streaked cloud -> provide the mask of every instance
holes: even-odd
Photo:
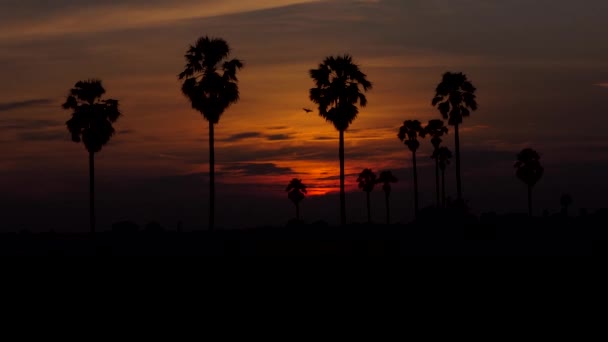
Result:
[[[25,108],[37,106],[47,105],[52,103],[52,99],[28,99],[30,100],[25,100],[8,102],[0,103],[0,112],[8,111]]]

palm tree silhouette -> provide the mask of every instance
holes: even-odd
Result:
[[[403,142],[409,149],[412,153],[413,170],[414,182],[414,203],[415,215],[417,216],[419,210],[418,195],[417,169],[416,162],[416,152],[420,145],[417,137],[424,137],[425,132],[421,125],[420,121],[416,120],[406,120],[400,128],[398,135],[399,140]]]
[[[450,160],[452,157],[452,152],[446,146],[440,146],[434,153],[434,158],[438,161],[439,167],[441,171],[441,183],[442,183],[441,187],[442,207],[445,208],[446,206],[445,183],[445,171],[446,167],[450,164]]]
[[[429,134],[432,138],[431,137],[431,142],[434,148],[431,158],[435,160],[435,170],[436,192],[436,205],[438,209],[441,205],[440,202],[439,167],[439,162],[437,156],[437,151],[442,141],[441,136],[448,133],[448,128],[444,124],[443,120],[435,119],[429,121],[426,127],[424,128],[425,134]]]
[[[517,169],[516,172],[517,177],[527,185],[528,191],[528,211],[530,216],[532,216],[532,188],[540,179],[544,173],[544,169],[539,162],[540,156],[537,151],[530,148],[525,148],[517,156],[517,160],[514,166]]]
[[[463,73],[456,73],[446,72],[443,76],[442,80],[438,85],[436,89],[436,94],[432,101],[432,105],[437,107],[444,119],[448,119],[448,124],[454,126],[455,137],[456,169],[457,193],[457,198],[461,200],[462,196],[460,157],[459,126],[462,122],[463,118],[469,116],[471,111],[474,111],[478,109],[475,93],[476,89]]]
[[[364,93],[372,88],[372,83],[367,80],[365,75],[353,61],[351,56],[346,55],[335,57],[328,57],[319,65],[318,69],[309,70],[311,77],[314,81],[316,86],[310,89],[309,97],[311,101],[317,104],[320,116],[332,123],[339,132],[340,187],[340,208],[341,224],[346,225],[345,193],[344,186],[344,133],[359,113],[358,104],[362,107],[366,106],[367,100]]]
[[[220,117],[227,108],[239,100],[238,80],[236,76],[237,71],[243,67],[243,63],[237,59],[228,60],[230,53],[230,48],[225,40],[218,38],[210,38],[206,36],[198,39],[195,45],[191,45],[185,56],[187,62],[184,71],[179,74],[179,80],[183,80],[182,89],[183,94],[190,100],[192,108],[200,112],[209,123],[209,175],[210,179],[209,204],[209,230],[214,230],[215,185],[215,175],[214,168],[215,164],[214,145],[214,125],[219,122]]]
[[[366,193],[367,213],[368,219],[368,223],[371,223],[370,199],[370,194],[374,187],[376,183],[376,175],[371,169],[365,168],[359,175],[357,179],[358,185],[360,189]]]
[[[563,193],[560,198],[560,203],[562,207],[562,212],[564,216],[568,216],[568,210],[571,205],[572,205],[573,201],[571,194]]]
[[[115,132],[112,125],[121,115],[118,101],[113,99],[101,99],[105,92],[100,80],[91,79],[77,82],[74,87],[71,89],[66,101],[62,106],[66,110],[72,110],[72,117],[66,122],[67,128],[70,133],[73,141],[78,143],[82,141],[89,153],[90,201],[90,232],[95,233],[95,213],[94,160],[94,154],[100,151],[103,145],[107,144]]]
[[[377,183],[383,183],[383,190],[385,193],[386,215],[386,223],[390,225],[390,208],[389,199],[391,191],[391,183],[396,183],[398,180],[392,173],[391,171],[382,171],[378,179],[377,178]]]
[[[303,184],[301,179],[295,178],[291,180],[286,189],[288,193],[288,197],[294,204],[296,208],[296,219],[300,222],[300,217],[299,204],[305,197],[307,185]]]

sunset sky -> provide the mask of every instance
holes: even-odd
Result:
[[[368,166],[375,171],[392,170],[400,180],[393,193],[394,222],[406,222],[413,216],[410,151],[396,139],[398,128],[407,118],[425,122],[440,117],[430,102],[444,71],[463,71],[477,88],[479,109],[463,122],[461,138],[464,196],[475,211],[523,212],[527,209],[525,187],[515,176],[513,162],[520,149],[530,146],[540,152],[546,175],[535,188],[535,212],[558,210],[561,192],[572,193],[575,208],[608,208],[608,181],[604,176],[608,167],[608,48],[607,1],[525,0],[317,0],[121,0],[2,0],[0,8],[0,230],[29,229],[88,230],[88,159],[83,144],[72,143],[64,123],[71,115],[60,106],[75,81],[93,78],[102,79],[109,98],[119,99],[123,115],[114,126],[118,132],[96,157],[99,228],[108,228],[112,222],[131,219],[141,224],[154,220],[172,229],[180,219],[188,230],[204,226],[207,216],[208,126],[181,93],[177,74],[183,70],[185,50],[201,35],[224,38],[232,47],[232,55],[246,63],[239,76],[241,100],[225,112],[216,128],[218,227],[234,227],[283,224],[295,214],[284,190],[291,177],[301,178],[313,195],[301,204],[304,220],[338,222],[338,132],[315,112],[306,114],[303,107],[316,109],[307,96],[313,84],[307,72],[327,56],[349,53],[375,86],[368,94],[369,103],[346,133],[347,214],[350,222],[364,221],[364,196],[356,186],[356,174]],[[429,139],[421,142],[419,176],[422,206],[432,205],[434,198],[434,176],[430,158],[431,146]],[[372,195],[375,221],[383,221],[383,196],[379,186]],[[454,165],[448,167],[448,193],[454,197]],[[452,131],[443,141],[453,150]]]

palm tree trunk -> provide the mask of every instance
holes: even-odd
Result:
[[[90,232],[94,234],[96,230],[95,225],[95,200],[94,202],[95,197],[94,190],[95,190],[94,183],[94,153],[89,151],[89,161],[90,193]]]
[[[529,215],[531,218],[532,214],[532,186],[528,185],[528,209]]]
[[[440,199],[440,190],[439,171],[439,166],[438,159],[436,156],[435,160],[435,164],[436,192],[436,207],[439,208],[441,204]]]
[[[442,190],[442,207],[445,208],[446,206],[445,186],[445,170],[441,170],[441,174]]]
[[[345,181],[344,168],[344,131],[340,129],[339,140],[339,149],[340,171],[340,208],[341,224],[342,226],[346,225],[346,220],[345,197],[345,189],[344,185]]]
[[[389,193],[387,192],[385,192],[385,196],[386,212],[386,221],[387,225],[390,224],[390,212],[389,197]]]
[[[414,186],[414,202],[415,216],[417,219],[419,207],[418,206],[418,186],[417,177],[416,156],[416,152],[412,152],[413,156],[413,166]]]
[[[215,177],[214,168],[215,164],[214,147],[214,124],[209,120],[209,169],[209,182],[210,180],[209,189],[209,230],[213,232],[214,226],[214,219],[215,197]]]
[[[371,223],[371,219],[370,202],[370,192],[366,192],[367,208],[368,223]]]
[[[456,171],[457,193],[457,199],[461,200],[462,198],[461,176],[460,157],[460,148],[459,135],[458,124],[455,124],[455,149]]]
[[[296,208],[296,217],[297,221],[300,221],[300,216],[299,203],[297,203],[295,204]]]

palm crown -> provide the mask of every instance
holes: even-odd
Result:
[[[86,148],[90,153],[95,153],[100,151],[103,145],[107,144],[115,132],[112,125],[121,115],[118,106],[119,105],[117,100],[101,98],[105,91],[100,80],[77,81],[73,89],[71,89],[66,101],[62,106],[65,110],[72,110],[72,117],[66,122],[67,128],[71,134],[72,141],[77,142],[83,141]]]
[[[391,184],[389,183],[394,183],[398,182],[398,179],[393,175],[391,171],[382,171],[380,174],[379,178],[377,179],[377,183],[383,183],[383,191],[387,193],[388,194],[390,194],[391,190]]]
[[[319,114],[328,121],[333,123],[336,129],[340,131],[345,131],[356,117],[358,113],[357,103],[362,107],[366,106],[367,100],[365,96],[361,90],[366,91],[372,88],[372,84],[366,79],[366,75],[360,71],[358,65],[354,64],[350,55],[335,57],[328,57],[319,65],[318,69],[314,69],[310,70],[310,75],[317,87],[310,89],[310,100],[317,104],[319,109]]]
[[[305,198],[305,194],[307,193],[307,189],[306,191],[307,185],[303,184],[301,179],[299,179],[295,178],[291,180],[286,189],[288,193],[288,198],[293,202],[296,204],[298,203]]]
[[[418,136],[424,137],[425,133],[424,129],[422,128],[421,123],[417,120],[406,120],[400,128],[398,135],[399,140],[403,141],[406,146],[413,152],[414,152],[419,148],[420,144],[418,140],[417,141]]]
[[[365,168],[359,175],[357,179],[358,185],[360,189],[368,193],[372,191],[376,183],[376,175],[371,169]]]
[[[185,79],[182,86],[182,92],[191,102],[192,108],[202,113],[205,118],[213,124],[217,124],[225,109],[239,100],[239,93],[236,72],[243,67],[243,62],[237,59],[228,60],[230,49],[225,40],[218,38],[210,38],[206,36],[198,39],[195,45],[190,47],[185,56],[187,63],[184,70],[178,76],[180,80]]]
[[[434,148],[435,149],[439,148],[440,143],[441,144],[442,140],[441,138],[443,135],[448,133],[448,128],[444,124],[443,120],[434,119],[429,121],[427,125],[424,129],[424,134],[428,134],[432,137],[431,142]]]
[[[517,156],[517,161],[514,166],[517,169],[516,172],[517,177],[529,186],[533,186],[539,181],[543,174],[544,170],[539,161],[540,160],[540,156],[537,151],[530,148],[526,148],[521,151]]]
[[[446,72],[443,76],[442,80],[438,85],[436,89],[436,94],[432,101],[432,105],[438,108],[444,119],[449,119],[448,123],[451,125],[457,125],[462,123],[462,118],[470,115],[470,111],[477,111],[477,105],[475,93],[476,89],[463,73],[456,73]]]

